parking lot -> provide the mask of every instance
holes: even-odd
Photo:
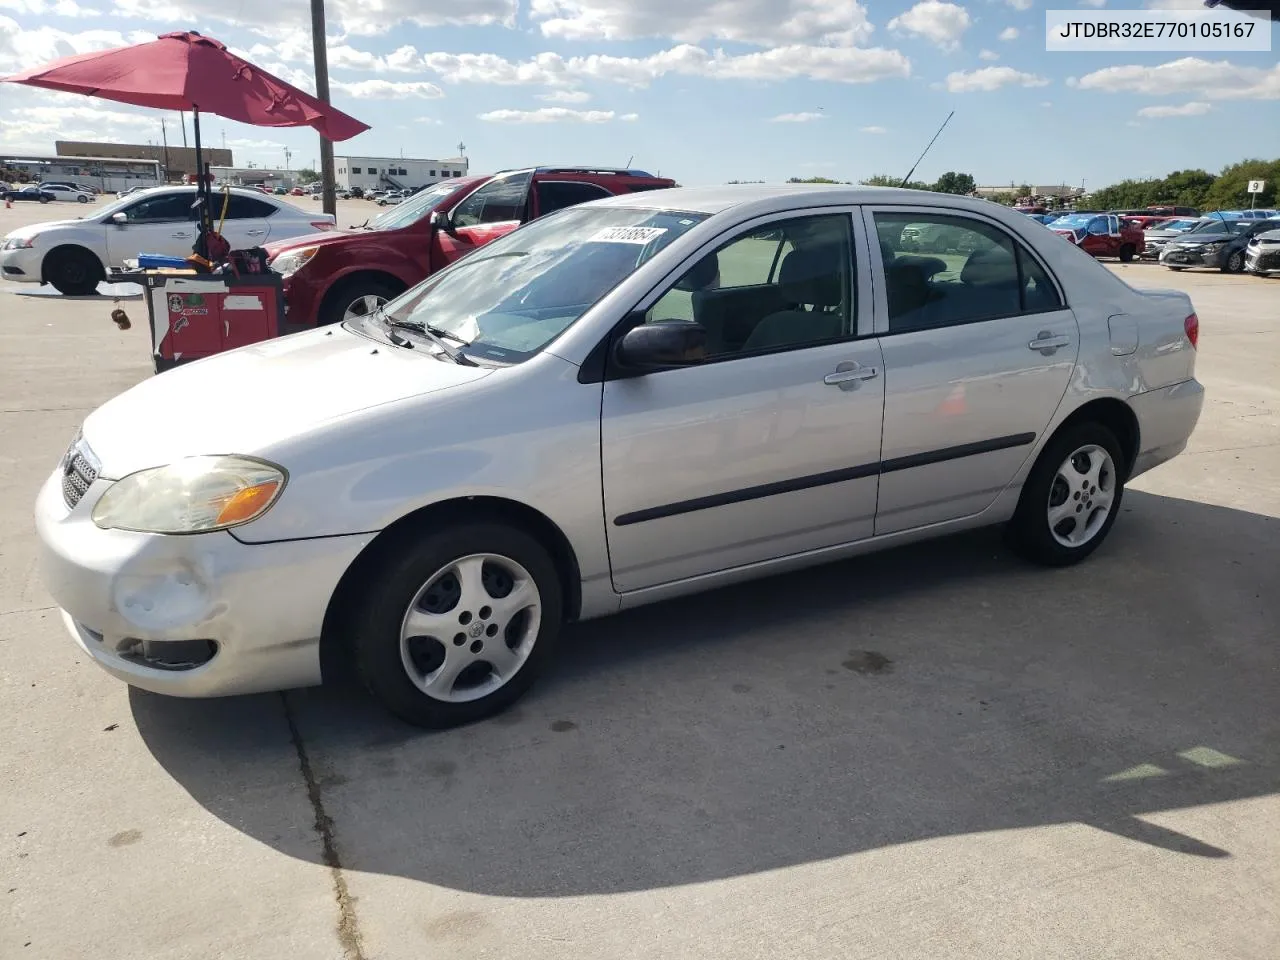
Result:
[[[1057,571],[1023,565],[990,530],[832,565],[574,626],[559,663],[515,710],[476,726],[433,735],[396,723],[348,685],[214,701],[178,701],[129,690],[82,657],[39,582],[32,518],[33,497],[88,410],[151,374],[145,305],[125,300],[134,328],[117,330],[109,297],[70,299],[6,282],[0,289],[0,719],[0,852],[4,905],[0,957],[422,959],[451,956],[576,960],[644,957],[769,958],[1274,960],[1280,953],[1280,358],[1280,281],[1132,264],[1111,266],[1132,284],[1188,290],[1201,317],[1198,373],[1208,396],[1189,451],[1130,486],[1116,530],[1088,563]],[[73,211],[30,205],[0,210],[0,231]],[[346,200],[338,223],[359,223],[380,208]]]

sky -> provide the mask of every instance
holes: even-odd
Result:
[[[1082,183],[1088,188],[1195,167],[1214,171],[1241,158],[1280,158],[1280,30],[1272,53],[1045,52],[1045,9],[1103,8],[1109,0],[920,0],[381,0],[328,0],[326,7],[332,102],[373,129],[334,148],[339,155],[447,158],[463,143],[474,173],[544,163],[631,165],[692,185],[816,176],[854,181],[876,174],[904,175],[951,110],[956,114],[914,177],[931,181],[948,169],[971,173],[980,185]],[[279,77],[314,91],[308,0],[0,0],[0,76],[74,53],[148,40],[167,31],[197,29]],[[0,83],[0,153],[52,153],[54,139],[161,142],[160,112]],[[236,163],[276,166],[313,166],[319,155],[314,131],[256,128],[206,117],[204,137],[234,150]],[[1199,0],[1127,0],[1121,7],[1200,7]],[[169,143],[182,143],[177,115],[166,114]]]

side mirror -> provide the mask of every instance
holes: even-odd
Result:
[[[126,213],[122,212],[116,212],[110,218],[111,222],[118,226],[125,226],[128,222],[128,218]]]
[[[681,320],[664,320],[636,326],[627,332],[617,344],[615,356],[620,366],[638,372],[687,366],[699,363],[707,358],[707,330],[699,323]]]
[[[455,239],[462,239],[458,233],[449,215],[438,210],[433,210],[430,216],[430,224],[435,228],[443,231]]]

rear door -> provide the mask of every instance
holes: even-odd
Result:
[[[232,193],[226,205],[226,219],[221,232],[233,249],[244,249],[261,245],[267,241],[270,234],[269,219],[280,211],[276,205],[264,198],[259,198]],[[216,194],[211,199],[211,209],[215,229],[223,220],[223,197]],[[281,240],[291,235],[286,230]]]
[[[540,217],[557,210],[593,200],[609,197],[611,193],[600,185],[581,181],[559,180],[538,180],[534,187],[534,208],[530,218]]]
[[[195,216],[192,206],[195,196],[193,191],[175,191],[150,195],[139,199],[122,211],[127,218],[125,224],[119,225],[107,220],[105,224],[109,265],[120,265],[124,259],[137,257],[141,252],[183,257],[191,255],[195,237]]]
[[[1078,324],[1045,267],[1023,244],[996,222],[967,213],[887,206],[866,208],[868,234],[881,242],[875,252],[876,323],[883,355],[885,400],[881,478],[874,534],[881,535],[978,514],[990,506],[1012,479],[1057,410],[1070,380],[1079,346]],[[907,225],[944,224],[963,236],[956,247],[970,252],[921,256],[903,250],[899,239]]]

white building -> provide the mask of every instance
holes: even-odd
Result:
[[[411,189],[432,184],[444,179],[468,175],[469,161],[464,157],[448,159],[424,159],[335,156],[335,182],[340,189],[362,188],[363,190],[405,188]]]

